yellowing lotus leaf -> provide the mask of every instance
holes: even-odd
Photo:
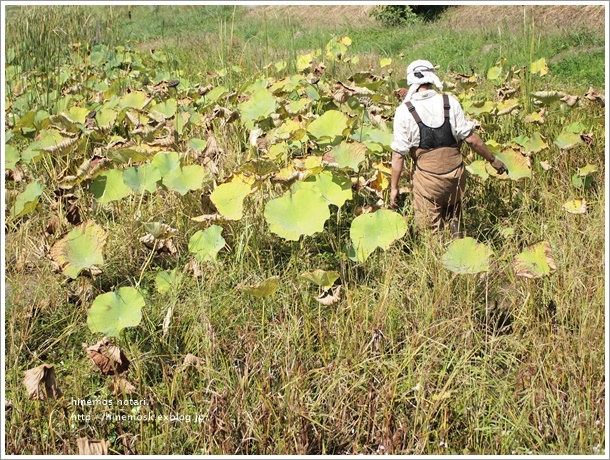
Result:
[[[101,204],[105,204],[114,201],[120,200],[129,195],[133,190],[125,184],[123,177],[124,172],[122,170],[112,169],[97,176],[91,185],[90,189],[95,199]]]
[[[119,106],[122,108],[134,108],[140,110],[144,108],[148,100],[146,93],[141,91],[134,91],[123,96],[119,100]]]
[[[284,196],[268,201],[265,207],[264,216],[270,227],[270,231],[285,239],[295,241],[299,239],[301,235],[311,235],[323,231],[325,222],[330,216],[330,211],[326,200],[318,191],[307,189],[302,189],[294,193],[288,192]]]
[[[533,73],[537,73],[541,76],[543,76],[547,74],[549,70],[546,62],[545,58],[542,58],[536,61],[535,61],[530,64],[530,71]]]
[[[142,316],[142,309],[145,305],[144,299],[137,289],[130,287],[121,287],[117,291],[105,293],[97,296],[88,312],[87,320],[87,324],[91,332],[95,333],[99,332],[109,337],[118,337],[124,328],[137,326],[141,322]]]
[[[381,209],[374,212],[360,215],[353,220],[350,229],[350,237],[355,254],[356,259],[363,263],[377,247],[386,250],[396,240],[403,237],[406,233],[406,223],[403,217],[399,214],[389,210]]]
[[[488,271],[490,267],[489,262],[489,258],[492,254],[492,250],[484,244],[478,242],[474,239],[470,237],[458,239],[451,242],[447,250],[441,259],[441,263],[452,272],[460,274],[474,274]]]
[[[563,207],[568,213],[575,214],[582,214],[586,213],[587,208],[586,204],[586,200],[583,198],[577,198],[568,201],[564,203]]]
[[[199,262],[210,261],[215,261],[218,253],[224,247],[226,242],[222,235],[222,227],[213,224],[204,231],[200,230],[193,235],[190,239],[188,245],[189,252],[195,255],[195,259]]]
[[[202,188],[203,182],[206,177],[206,170],[200,165],[189,165],[167,173],[163,178],[163,184],[170,190],[177,191],[180,195],[184,195],[189,191],[198,190]]]
[[[468,165],[466,165],[466,169],[469,173],[478,177],[485,181],[489,176],[486,166],[487,166],[488,162],[484,160],[476,160]]]
[[[313,61],[314,57],[312,53],[297,56],[296,66],[299,73],[303,72],[310,67]]]
[[[501,74],[502,70],[502,68],[497,66],[494,66],[489,69],[487,73],[487,79],[492,80],[498,80]]]
[[[265,279],[258,283],[250,285],[246,285],[238,286],[239,290],[253,296],[261,298],[262,297],[267,297],[274,293],[278,287],[279,281],[279,276],[272,276]]]
[[[578,134],[564,131],[558,136],[554,142],[561,150],[569,150],[583,143],[581,136]]]
[[[552,254],[552,250],[550,245],[547,241],[543,241],[528,248],[514,258],[512,266],[517,276],[528,278],[539,278],[548,276],[555,272],[557,268]]]
[[[238,220],[242,218],[243,214],[243,201],[252,191],[252,185],[239,180],[237,181],[233,181],[219,185],[211,194],[210,198],[216,207],[219,213],[229,220]]]
[[[123,173],[123,181],[134,193],[139,194],[146,192],[153,193],[156,191],[157,184],[162,178],[161,174],[157,167],[150,163],[145,163],[138,166],[125,169]]]
[[[321,269],[317,269],[309,273],[308,271],[301,273],[300,277],[323,288],[327,289],[330,288],[339,277],[339,273],[336,271],[326,271]]]
[[[534,132],[532,137],[527,139],[523,146],[526,153],[531,154],[537,153],[542,150],[549,147],[538,132]]]
[[[292,187],[292,192],[295,193],[299,190],[309,189],[315,191],[321,195],[328,203],[341,207],[346,201],[352,198],[351,178],[338,174],[334,174],[328,171],[324,171],[314,176],[310,177],[305,180],[295,183]]]
[[[39,201],[39,197],[40,197],[45,186],[35,181],[28,184],[23,192],[17,195],[14,205],[11,207],[10,212],[11,217],[19,217],[29,213],[35,209]]]
[[[50,250],[51,257],[61,268],[64,274],[72,279],[76,279],[81,271],[96,266],[102,265],[104,262],[102,250],[105,244],[107,235],[103,228],[89,220],[74,228],[64,237],[53,245]]]
[[[150,108],[152,115],[156,112],[161,115],[165,119],[172,118],[176,114],[177,110],[177,103],[175,99],[171,98],[158,104]]]
[[[590,175],[597,171],[597,166],[588,163],[587,165],[581,168],[578,168],[578,175],[582,177],[585,177]]]
[[[366,158],[366,147],[363,143],[355,142],[347,143],[349,142],[343,142],[331,149],[330,154],[339,168],[347,168],[356,172],[359,170],[359,166]]]
[[[328,138],[332,141],[337,137],[341,137],[348,126],[347,121],[347,117],[343,112],[336,110],[329,110],[309,124],[306,131],[317,139]]]
[[[508,169],[509,173],[507,174],[498,175],[496,170],[488,162],[486,165],[486,170],[489,175],[495,177],[502,179],[508,179],[517,180],[523,178],[531,178],[532,176],[530,162],[529,158],[523,155],[519,152],[512,149],[508,149],[497,153],[495,156],[503,162]]]

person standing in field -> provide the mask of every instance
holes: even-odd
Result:
[[[409,155],[413,162],[413,203],[416,224],[421,228],[429,227],[434,233],[449,223],[454,238],[461,238],[460,226],[461,218],[461,201],[465,188],[467,175],[460,150],[461,142],[465,141],[472,149],[491,164],[499,174],[508,173],[507,168],[503,162],[496,158],[476,133],[474,123],[466,119],[460,103],[453,96],[438,94],[433,87],[442,90],[442,85],[431,63],[426,60],[416,60],[407,67],[407,81],[409,88],[404,100],[396,110],[394,120],[394,137],[391,146],[393,151],[391,181],[390,206],[396,208],[399,193],[398,184],[404,166],[405,156]]]

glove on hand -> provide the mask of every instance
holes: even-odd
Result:
[[[496,158],[491,164],[492,167],[496,170],[498,174],[508,173],[508,170],[505,164],[500,160]]]

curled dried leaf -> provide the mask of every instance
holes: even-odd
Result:
[[[97,343],[87,348],[88,357],[97,365],[103,375],[109,375],[122,374],[128,370],[130,363],[123,351],[106,337],[104,337]]]
[[[204,364],[204,360],[190,353],[188,353],[185,357],[183,363],[183,369],[185,369],[189,367],[194,367],[198,370],[200,370]]]
[[[339,285],[333,288],[324,290],[316,299],[319,303],[325,306],[330,306],[340,301],[340,297],[339,293],[341,285]]]
[[[54,368],[53,365],[43,364],[39,366],[26,371],[23,383],[29,395],[29,398],[33,400],[43,400],[49,397],[53,399],[56,399],[62,396],[62,393],[57,386]]]
[[[116,396],[125,394],[127,395],[131,394],[135,392],[136,388],[133,384],[126,379],[122,377],[118,377],[113,381],[108,384],[109,390]]]

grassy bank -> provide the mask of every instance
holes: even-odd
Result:
[[[324,29],[287,17],[254,16],[246,8],[133,7],[129,19],[127,7],[12,9],[7,20],[7,78],[5,166],[5,320],[6,449],[9,454],[76,454],[80,437],[107,441],[110,454],[497,454],[604,454],[606,439],[604,338],[605,326],[605,109],[596,96],[582,97],[590,87],[603,88],[603,56],[572,53],[574,47],[603,47],[603,39],[591,32],[547,34],[530,27],[513,36],[494,31],[449,31],[429,24],[391,30],[344,19]],[[405,235],[361,260],[350,255],[352,224],[364,207],[387,201],[388,135],[397,99],[392,95],[409,61],[425,52],[483,131],[484,140],[526,163],[524,177],[502,180],[471,173],[465,203],[465,233],[488,247],[490,266],[477,274],[454,274],[443,262],[450,236],[422,234],[413,229],[410,194],[399,211],[407,223]],[[271,230],[269,205],[293,187],[275,176],[297,170],[315,178],[326,172],[349,198],[342,205],[331,204],[322,230],[290,240]],[[90,312],[100,295],[135,287],[144,302],[141,321],[112,338],[131,363],[121,377],[103,374],[85,351],[104,334],[91,331]],[[68,233],[90,220],[107,235],[90,239],[85,252],[103,246],[101,269],[67,274],[75,255],[53,251]],[[549,242],[557,272],[533,280],[516,275],[513,259],[539,241]],[[25,372],[44,363],[53,365],[61,397],[32,400],[23,384]],[[365,144],[354,169],[314,163],[336,143]],[[343,98],[333,85],[370,68],[372,110],[355,96]],[[330,305],[317,301],[323,290],[302,274],[318,269],[336,272],[339,298]],[[329,112],[345,121],[337,136],[316,136],[312,123]],[[216,226],[222,230],[223,243],[213,257],[197,244],[195,236]],[[246,193],[238,213],[215,194],[220,187],[237,183]],[[352,41],[341,58],[323,53],[328,42],[347,33]],[[154,221],[172,229],[148,246],[141,241]],[[324,50],[294,78],[298,57],[318,47]],[[557,95],[533,95],[551,89],[580,97],[572,106]],[[586,211],[570,214],[563,205],[584,197]],[[189,189],[178,172],[187,168],[201,179]],[[261,294],[256,283],[277,278],[277,288]],[[549,72],[531,71],[531,63],[545,57]],[[503,58],[507,58],[495,79],[487,74]],[[312,74],[322,61],[326,68],[316,81]],[[196,272],[191,262],[204,251]],[[247,105],[261,97],[264,108]],[[145,183],[143,167],[154,177]],[[138,181],[137,192],[125,185]]]

